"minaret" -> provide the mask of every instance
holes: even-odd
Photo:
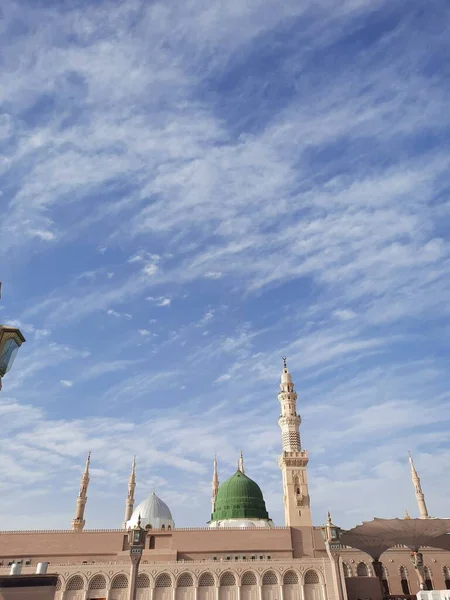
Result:
[[[136,464],[135,456],[133,459],[131,471],[128,483],[128,493],[126,501],[125,514],[123,528],[126,529],[128,520],[131,518],[133,512],[134,504],[135,500],[134,495],[136,484],[135,470]]]
[[[420,518],[424,519],[429,517],[424,495],[421,487],[420,480],[417,472],[410,452],[408,452],[409,456],[409,461],[411,469],[411,473],[412,481],[414,486],[416,499],[418,504]]]
[[[87,491],[89,483],[89,472],[90,460],[91,452],[89,452],[86,462],[84,471],[81,478],[80,489],[77,499],[76,513],[74,518],[72,521],[72,531],[82,531],[84,527],[85,523],[84,514],[85,508],[87,501]]]
[[[281,413],[278,422],[282,432],[282,444],[283,450],[279,460],[279,465],[282,471],[285,517],[285,526],[306,526],[311,527],[312,523],[306,469],[309,460],[307,451],[301,448],[299,428],[301,419],[296,410],[297,394],[294,390],[294,385],[286,363],[286,357],[283,357],[283,370],[281,376],[280,392],[278,396],[281,407]]]
[[[241,449],[240,456],[238,464],[238,469],[241,473],[245,474],[244,465],[244,460],[242,451]]]
[[[219,486],[218,472],[217,465],[217,460],[215,456],[214,459],[213,468],[212,489],[211,503],[212,509],[212,513],[214,512],[215,502]]]

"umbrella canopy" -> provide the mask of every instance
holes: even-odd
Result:
[[[366,522],[350,530],[341,532],[341,543],[362,550],[371,556],[374,560],[378,560],[381,554],[395,545],[403,545],[408,547],[413,551],[418,551],[422,546],[443,547],[436,546],[436,542],[450,546],[450,538],[447,542],[445,534],[450,533],[450,519],[384,519],[376,518],[372,521]]]

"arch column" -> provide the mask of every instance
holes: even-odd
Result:
[[[219,585],[215,585],[214,588],[215,588],[215,592],[214,597],[215,595],[215,600],[219,600]]]
[[[305,600],[305,585],[303,581],[303,574],[302,576],[302,580],[299,585],[300,595],[300,600]]]
[[[321,586],[321,590],[322,600],[327,600],[326,583],[321,583],[320,586]]]
[[[236,587],[237,587],[237,600],[241,600],[241,585],[238,584]]]
[[[257,584],[257,588],[258,600],[262,600],[262,584]]]
[[[194,588],[194,600],[198,600],[198,585],[195,585]]]
[[[284,600],[284,594],[283,581],[281,581],[281,584],[279,586],[279,594],[280,600]]]

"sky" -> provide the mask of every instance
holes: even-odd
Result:
[[[0,279],[3,283],[0,322],[19,326],[27,339],[0,392],[0,529],[70,529],[86,454],[93,451],[85,528],[121,528],[131,462],[137,456],[137,502],[154,490],[170,506],[177,527],[205,526],[209,518],[213,456],[217,454],[221,482],[233,474],[242,449],[248,475],[260,484],[274,524],[283,526],[278,389],[284,354],[296,386],[303,447],[309,450],[308,476],[314,524],[321,525],[330,509],[333,521],[346,529],[371,518],[418,515],[408,465],[408,449],[412,452],[432,516],[448,517],[450,305],[450,160],[449,145],[450,5],[444,0],[422,3],[415,0],[240,0],[98,1],[5,0],[0,21]]]

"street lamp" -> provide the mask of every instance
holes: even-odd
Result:
[[[2,325],[0,325],[0,390],[1,388],[3,376],[11,369],[19,348],[26,340],[18,328]]]
[[[146,530],[141,527],[141,518],[139,514],[138,523],[133,529],[130,529],[128,534],[130,550],[131,566],[128,600],[136,600],[136,595],[137,581],[139,566],[145,545],[146,536],[147,534]]]

